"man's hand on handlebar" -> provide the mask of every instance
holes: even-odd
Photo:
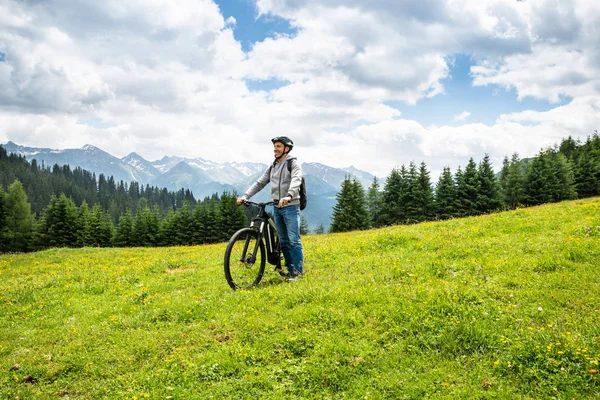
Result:
[[[280,208],[288,204],[292,199],[292,198],[288,196],[279,200],[278,207]]]
[[[240,205],[246,202],[247,201],[245,197],[241,197],[236,200],[237,205]]]

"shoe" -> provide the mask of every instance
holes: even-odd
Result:
[[[278,273],[279,273],[280,276],[286,278],[290,275],[282,269],[283,268],[277,267],[273,270]]]
[[[304,274],[298,273],[299,274],[294,274],[290,276],[288,276],[288,282],[298,281],[298,280],[302,279]]]

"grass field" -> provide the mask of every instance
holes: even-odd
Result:
[[[269,269],[257,290],[233,292],[227,285],[221,267],[225,245],[166,248],[101,249],[56,249],[32,254],[0,256],[0,399],[122,398],[135,399],[275,398],[362,399],[485,398],[600,398],[600,314],[600,198],[544,206],[472,218],[359,232],[304,237],[307,276],[299,282],[285,283]]]

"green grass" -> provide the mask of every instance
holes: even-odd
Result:
[[[600,350],[600,199],[595,198],[472,218],[360,232],[304,237],[307,276],[300,282],[284,283],[269,269],[257,290],[233,292],[227,285],[222,270],[224,245],[147,249],[58,249],[23,255],[0,256],[0,398],[138,398],[316,398],[320,399],[525,398],[598,398],[600,394],[599,360]]]

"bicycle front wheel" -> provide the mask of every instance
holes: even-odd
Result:
[[[224,260],[224,271],[226,279],[231,288],[235,290],[245,288],[251,288],[259,283],[264,273],[266,261],[264,243],[258,240],[258,233],[255,229],[249,228],[244,228],[235,233],[231,238],[226,248]],[[255,257],[254,252],[258,242],[258,246]]]

